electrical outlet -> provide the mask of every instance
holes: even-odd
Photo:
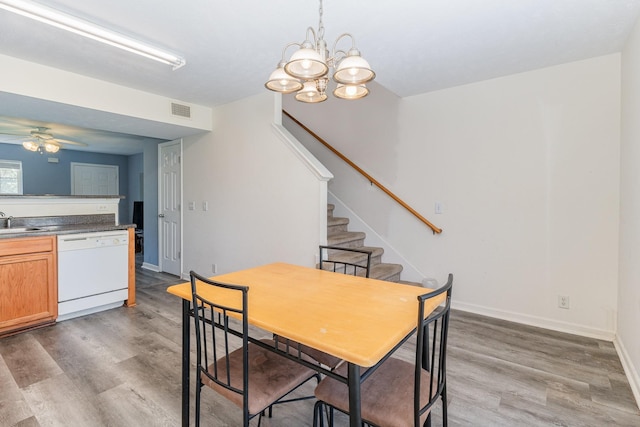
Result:
[[[570,307],[570,300],[569,296],[565,296],[559,295],[558,298],[558,307],[564,309],[569,309]]]
[[[217,264],[212,264],[212,272],[215,274],[217,274]]]

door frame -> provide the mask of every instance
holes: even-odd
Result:
[[[182,278],[183,266],[183,256],[184,252],[183,243],[183,174],[184,169],[182,161],[183,157],[183,142],[182,138],[158,144],[157,166],[158,166],[157,180],[158,190],[158,197],[157,214],[160,215],[160,211],[163,204],[162,195],[162,175],[161,170],[162,158],[161,154],[162,148],[172,145],[179,145],[180,190],[180,201],[179,199],[180,213],[179,223],[180,231],[180,240],[179,244],[180,248],[180,257],[179,264],[180,268],[179,277]],[[161,218],[158,217],[157,225],[158,241],[158,267],[160,272],[164,272],[162,256],[163,239]]]

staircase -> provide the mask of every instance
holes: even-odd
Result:
[[[367,235],[363,232],[348,231],[349,218],[333,217],[334,204],[328,204],[327,215],[327,244],[340,247],[364,249],[372,251],[370,274],[370,278],[394,282],[410,283],[414,285],[423,286],[419,283],[405,282],[400,279],[403,266],[399,264],[382,263],[383,248],[364,246],[364,241]],[[348,256],[353,258],[353,255]]]

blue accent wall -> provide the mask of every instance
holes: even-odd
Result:
[[[119,166],[119,194],[126,197],[119,204],[119,217],[121,223],[131,223],[131,217],[129,210],[129,156],[97,153],[62,149],[54,154],[41,154],[25,150],[21,145],[0,143],[0,159],[9,160],[18,160],[22,162],[23,174],[23,194],[46,194],[71,195],[71,169],[70,164],[73,162]],[[47,158],[57,158],[59,163],[49,163]]]

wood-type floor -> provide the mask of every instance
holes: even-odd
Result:
[[[54,326],[0,339],[0,426],[63,426],[67,427],[116,426],[180,426],[180,387],[181,301],[165,292],[167,285],[181,282],[177,277],[137,269],[137,307],[116,309],[59,323]],[[640,426],[640,414],[612,343],[529,327],[461,312],[454,311],[451,318],[448,365],[449,426]],[[236,426],[240,424],[240,410],[207,388],[203,394],[202,426]],[[313,400],[276,406],[273,419],[263,419],[262,426],[312,426]],[[441,407],[434,411],[434,425],[440,425]],[[348,426],[346,417],[338,416],[336,426]],[[398,355],[410,358],[410,345]],[[313,384],[300,392],[312,394]]]

